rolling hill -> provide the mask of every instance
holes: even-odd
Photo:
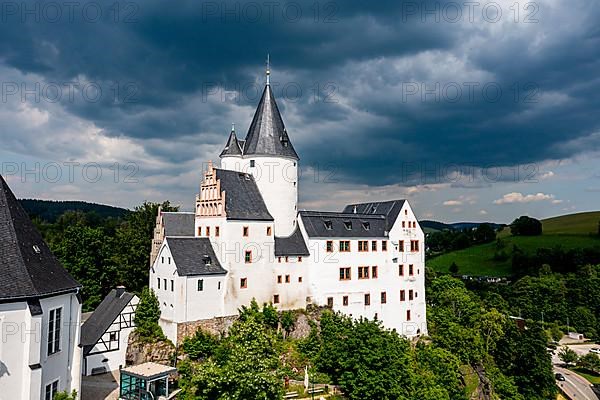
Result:
[[[129,211],[125,209],[111,206],[85,202],[81,201],[55,201],[31,199],[21,199],[19,201],[31,218],[37,217],[50,223],[54,223],[58,217],[67,211],[80,211],[86,213],[93,212],[102,218],[109,218],[107,217],[118,218],[122,217]]]
[[[539,248],[551,248],[559,246],[566,250],[577,248],[587,248],[600,246],[600,238],[597,234],[598,222],[600,218],[600,211],[566,215],[542,220],[543,236],[511,236],[508,229],[503,230],[498,236],[504,240],[506,252],[510,252],[513,244],[528,253],[534,252]],[[496,242],[473,246],[463,250],[450,252],[428,260],[427,266],[437,271],[447,273],[451,264],[455,262],[459,267],[459,274],[494,276],[506,276],[511,274],[511,259],[499,260],[493,258],[497,250]]]

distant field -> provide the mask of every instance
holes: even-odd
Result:
[[[588,212],[566,215],[542,220],[543,234],[593,234],[598,232],[598,224],[600,220],[600,211]]]
[[[466,249],[445,254],[427,261],[427,265],[434,270],[447,273],[450,266],[454,261],[459,267],[459,274],[494,276],[506,276],[510,274],[511,270],[511,262],[510,258],[505,261],[496,261],[492,259],[496,248],[496,242],[475,246]],[[501,235],[506,242],[506,252],[510,253],[513,243],[526,252],[533,252],[538,248],[551,248],[560,245],[563,249],[582,248],[600,246],[600,238],[587,235],[566,235],[552,234],[547,235],[528,237],[517,237],[505,235]]]

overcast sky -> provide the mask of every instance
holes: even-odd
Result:
[[[378,0],[374,1],[185,1],[59,2],[3,2],[0,12],[0,75],[3,89],[0,111],[0,170],[19,197],[82,200],[132,207],[144,201],[169,200],[191,210],[203,168],[209,160],[217,161],[233,121],[239,136],[245,136],[263,87],[266,54],[270,52],[273,89],[291,139],[301,159],[300,208],[338,210],[349,202],[409,198],[420,219],[509,222],[521,213],[542,217],[600,208],[600,1],[568,0],[471,2]]]

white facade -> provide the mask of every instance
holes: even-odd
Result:
[[[81,350],[79,346],[79,330],[81,315],[81,306],[74,292],[40,299],[41,314],[35,311],[33,316],[26,301],[0,304],[0,322],[2,338],[0,345],[0,399],[5,400],[21,399],[34,400],[44,399],[47,387],[53,390],[53,383],[59,392],[76,390],[80,393]],[[50,316],[56,316],[60,313],[59,332],[53,331],[49,339]]]

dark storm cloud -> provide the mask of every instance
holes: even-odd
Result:
[[[61,99],[62,106],[72,114],[96,124],[106,135],[129,137],[139,140],[160,139],[188,143],[195,134],[198,142],[215,145],[224,140],[231,118],[236,117],[240,132],[247,128],[257,101],[255,88],[261,89],[264,56],[270,51],[273,61],[273,80],[282,82],[275,92],[296,148],[306,164],[331,164],[343,180],[375,184],[408,183],[403,174],[418,169],[427,175],[450,164],[487,166],[531,163],[550,158],[567,157],[590,148],[597,138],[600,95],[599,66],[600,31],[596,22],[600,16],[599,3],[582,1],[535,3],[539,9],[535,16],[537,23],[523,24],[524,9],[516,24],[507,4],[500,3],[505,19],[496,23],[482,20],[480,8],[475,22],[450,23],[443,11],[451,2],[348,1],[310,2],[177,1],[119,2],[118,12],[113,3],[80,3],[72,21],[66,14],[57,22],[51,22],[39,2],[38,15],[22,14],[23,3],[16,3],[17,10],[4,8],[0,28],[0,58],[5,65],[44,77],[44,81],[93,83],[101,86],[103,95],[93,101]],[[198,157],[193,148],[165,147],[153,142],[146,145],[146,151],[161,160],[177,163]],[[104,12],[102,18],[91,18],[81,12],[87,4],[95,4]],[[439,85],[434,91],[438,98],[421,97],[424,88]],[[239,95],[234,100],[213,89],[220,86]],[[454,83],[464,91],[458,101],[451,97]],[[296,98],[290,82],[301,88],[302,95]],[[466,84],[478,84],[471,99]],[[493,92],[496,86],[503,91],[498,99]],[[421,15],[420,10],[434,10],[433,15]],[[485,94],[481,88],[491,85]]]

